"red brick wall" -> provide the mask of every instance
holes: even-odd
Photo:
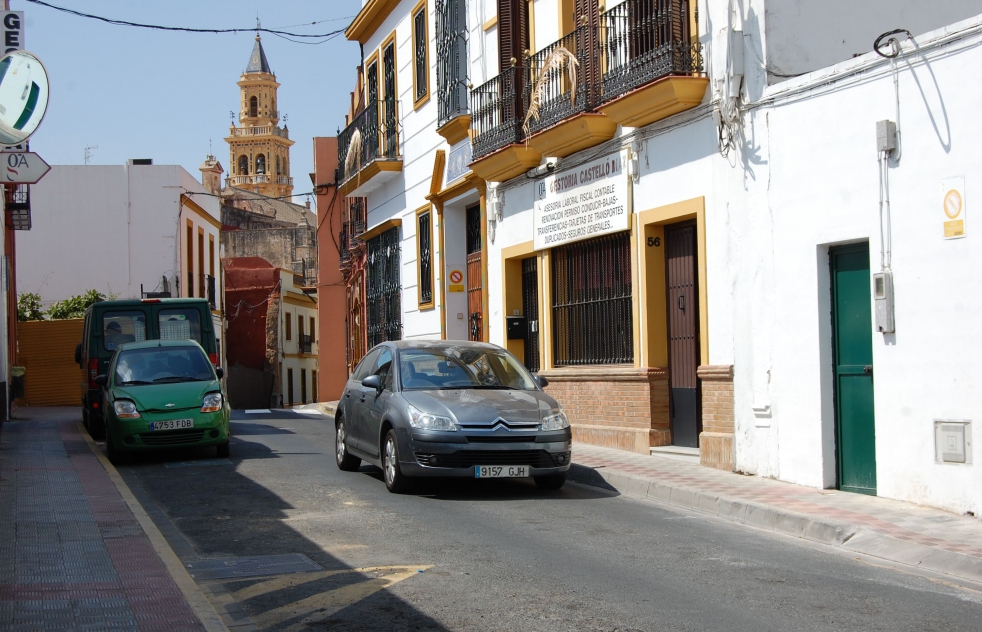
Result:
[[[733,465],[734,411],[733,376],[733,365],[708,365],[698,367],[697,374],[701,381],[702,432],[700,436],[700,462],[705,466],[732,471]]]
[[[561,404],[569,417],[572,428],[574,441],[648,454],[653,446],[669,445],[671,441],[669,411],[668,375],[664,369],[615,366],[564,368],[539,372],[550,381],[545,390]]]

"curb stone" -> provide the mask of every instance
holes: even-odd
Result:
[[[982,582],[982,560],[969,556],[892,537],[856,524],[820,518],[772,506],[672,484],[601,468],[593,468],[573,462],[570,472],[570,480],[584,484],[619,492],[718,517],[733,522],[885,560],[903,565],[927,570],[975,582]]]

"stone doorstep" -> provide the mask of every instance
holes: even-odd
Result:
[[[786,509],[671,483],[662,482],[656,479],[607,468],[597,469],[576,463],[575,450],[569,478],[576,482],[608,489],[719,517],[737,523],[830,546],[908,566],[919,568],[974,582],[982,582],[982,559],[912,542],[901,540],[857,524],[826,518],[819,518]]]

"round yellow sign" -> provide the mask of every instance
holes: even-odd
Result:
[[[950,219],[954,219],[958,217],[962,210],[962,204],[963,204],[961,195],[957,190],[953,189],[947,192],[944,197],[944,212]]]

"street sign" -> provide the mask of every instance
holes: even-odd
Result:
[[[35,184],[52,168],[35,152],[0,152],[0,160],[2,160],[0,180],[5,184]]]
[[[0,11],[0,43],[3,47],[2,50],[4,55],[17,50],[21,50],[25,48],[24,41],[25,37],[24,20],[24,11]]]

